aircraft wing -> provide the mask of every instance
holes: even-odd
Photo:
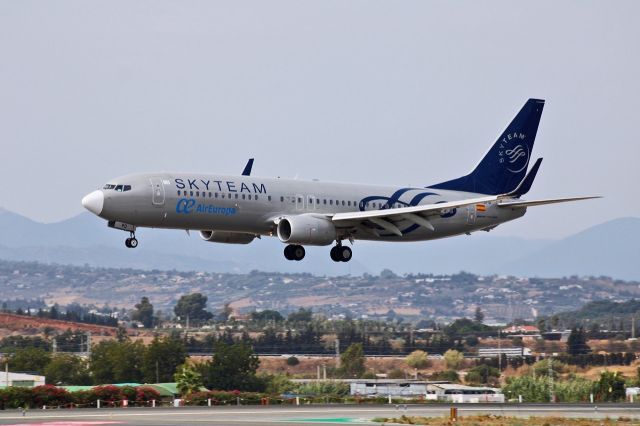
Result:
[[[451,209],[458,208],[481,203],[492,202],[499,200],[500,196],[487,196],[483,197],[473,198],[457,201],[431,204],[409,207],[378,210],[358,212],[335,213],[331,218],[333,222],[336,226],[351,226],[358,225],[366,221],[373,223],[398,236],[402,236],[400,229],[396,226],[394,222],[406,220],[425,227],[429,229],[434,230],[433,226],[428,219],[430,215],[434,216],[444,214]]]
[[[499,200],[498,205],[500,207],[526,207],[542,205],[584,200],[591,199],[603,198],[600,196],[586,196],[584,197],[574,197],[566,198],[548,199],[525,201],[527,200],[507,199]]]

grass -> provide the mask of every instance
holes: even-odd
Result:
[[[537,417],[523,418],[489,415],[477,415],[460,417],[455,421],[442,417],[431,417],[409,416],[404,415],[396,418],[389,418],[379,417],[372,419],[372,422],[383,424],[404,424],[419,425],[442,426],[613,426],[640,425],[640,421],[624,417],[616,419],[578,419],[559,417]]]

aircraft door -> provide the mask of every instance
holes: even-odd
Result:
[[[467,225],[471,225],[475,224],[476,218],[476,207],[474,204],[473,206],[469,206],[466,208],[467,212]]]
[[[164,205],[165,201],[165,191],[162,178],[155,177],[150,179],[152,188],[152,201],[153,205],[159,206]]]
[[[303,195],[296,195],[295,198],[296,206],[296,210],[304,210],[305,204],[304,206],[305,200],[305,199]]]

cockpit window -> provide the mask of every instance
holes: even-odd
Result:
[[[118,192],[124,192],[128,191],[132,189],[131,185],[119,185],[111,184],[107,184],[102,188],[105,190],[114,190]]]

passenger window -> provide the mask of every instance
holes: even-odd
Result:
[[[196,197],[199,196],[199,191],[196,191]]]
[[[177,192],[178,197],[179,196],[181,195],[181,191],[179,189]]]
[[[193,191],[190,191],[190,196],[193,196]]]
[[[242,194],[242,198],[243,200],[246,199],[245,194]]]
[[[236,193],[235,195],[235,199],[238,199],[239,198],[239,194]]]
[[[218,198],[218,193],[216,193],[218,192],[214,193],[214,198]]]
[[[332,205],[333,205],[333,200],[328,200],[330,201],[329,204]]]
[[[280,198],[281,202],[284,202],[284,198],[282,195]]]
[[[256,193],[255,198],[256,202],[258,200],[258,196]],[[270,196],[269,197],[270,199]]]
[[[326,205],[327,204],[327,200],[325,199],[323,199],[323,204]]]
[[[210,191],[208,194],[209,198],[212,198],[212,194]]]
[[[345,206],[345,202],[346,201],[342,200],[342,206]]]
[[[250,193],[248,196],[248,200],[251,200],[252,199],[252,195]]]
[[[268,199],[269,203],[271,201],[271,197],[269,194]],[[258,197],[256,194],[256,199],[257,201]]]
[[[131,185],[124,185],[123,190],[123,191],[127,191],[131,190]]]
[[[123,186],[121,185],[117,185],[115,188],[116,191],[121,192],[122,192],[122,190]]]

